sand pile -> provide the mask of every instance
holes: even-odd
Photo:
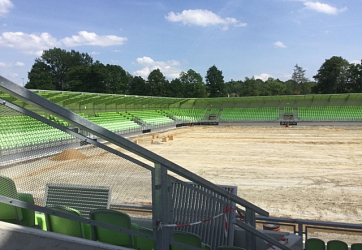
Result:
[[[56,161],[70,160],[75,159],[83,159],[87,158],[87,156],[75,149],[68,149],[66,150],[65,150],[60,153],[52,158],[51,159],[51,160]]]

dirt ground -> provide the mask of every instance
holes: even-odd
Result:
[[[273,216],[355,223],[362,223],[362,127],[330,127],[326,126],[312,127],[231,127],[212,126],[208,127],[187,127],[158,134],[152,145],[152,135],[148,134],[137,137],[139,144],[160,155],[217,184],[234,185],[238,187],[238,195],[268,211]],[[162,137],[174,134],[174,139],[167,142],[162,142]]]

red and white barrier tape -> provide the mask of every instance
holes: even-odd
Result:
[[[183,224],[164,224],[160,221],[157,221],[157,223],[158,229],[162,229],[162,227],[185,227],[192,226],[207,222],[213,220],[222,216],[230,212],[236,208],[231,206],[230,206],[221,213],[215,216],[199,221],[191,223]]]
[[[224,228],[225,238],[229,237],[228,236],[228,220],[227,213],[224,213],[224,221],[225,219],[224,224]],[[228,205],[226,203],[226,210],[228,209]]]

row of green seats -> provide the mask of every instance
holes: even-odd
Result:
[[[70,126],[69,125],[69,123],[52,115],[49,115],[49,120],[51,120],[57,123],[66,127]]]
[[[218,115],[219,111],[219,108],[212,108],[209,113],[209,115]]]
[[[283,109],[284,114],[293,114],[294,112],[294,108],[292,107],[284,107],[284,111]]]
[[[361,120],[362,118],[362,108],[359,106],[330,106],[322,107],[312,106],[310,107],[299,107],[298,110],[298,118],[301,120]]]
[[[39,121],[31,117],[20,115],[22,116],[3,116],[0,122],[0,132],[2,139],[0,142],[0,148],[5,150],[14,148],[19,147],[24,147],[31,146],[39,144],[49,143],[61,140],[67,140],[72,138],[70,135],[63,132]]]
[[[258,121],[277,120],[279,117],[279,109],[277,108],[224,108],[220,118],[222,120],[228,121],[226,120],[238,121],[236,120],[244,121],[248,120],[253,121],[253,120]]]
[[[139,129],[140,125],[130,120],[123,117],[119,114],[114,115],[116,116],[110,115],[112,116],[107,115],[103,116],[103,114],[100,116],[93,117],[87,118],[91,121],[113,132],[119,132],[127,130],[135,129]]]
[[[188,122],[194,122],[199,121],[204,119],[206,113],[206,109],[172,109],[170,110],[164,110],[170,115],[171,115],[177,119]]]
[[[144,111],[128,111],[127,113],[146,123],[146,124],[155,125],[169,124],[174,122],[172,119],[155,110],[148,110]]]
[[[72,136],[66,133],[56,129],[50,129],[46,130],[38,130],[31,132],[27,132],[23,133],[19,132],[0,133],[2,139],[0,142],[0,148],[5,150],[8,149],[20,147],[34,146],[35,145],[55,142],[59,141],[68,140],[73,138]]]
[[[362,243],[353,243],[349,249],[348,245],[344,242],[339,240],[331,240],[327,242],[327,244],[322,240],[317,238],[308,238],[306,241],[305,246],[306,244],[306,250],[310,249],[313,250],[325,250],[327,245],[327,250],[362,250]]]

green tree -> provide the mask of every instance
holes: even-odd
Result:
[[[263,96],[264,95],[269,95],[266,89],[262,89],[263,85],[263,81],[259,79],[255,79],[254,77],[251,78],[245,77],[245,79],[243,83],[241,85],[241,89],[240,96],[259,96],[261,92]]]
[[[314,90],[315,93],[327,94],[344,93],[350,92],[348,85],[347,79],[349,78],[347,74],[350,66],[349,62],[341,57],[334,56],[329,59],[325,60],[325,61],[318,71],[318,73],[313,77],[316,81],[316,84]]]
[[[206,77],[205,76],[206,82],[206,87],[208,92],[208,96],[211,97],[220,97],[225,96],[224,81],[224,77],[221,71],[214,65],[208,69]]]
[[[109,81],[109,73],[107,67],[103,64],[97,61],[91,65],[83,65],[74,67],[70,69],[67,73],[67,77],[68,81],[64,84],[67,86],[65,90],[74,91],[86,92],[99,93],[107,93],[107,85]]]
[[[311,83],[307,77],[305,77],[305,70],[297,64],[296,63],[292,77],[292,80],[295,81],[296,84],[294,90],[294,94],[303,94],[303,95],[312,93],[311,92],[311,89],[314,84],[312,81]]]
[[[150,91],[149,86],[144,79],[140,76],[136,76],[131,78],[130,83],[129,93],[132,95],[140,95],[144,96],[149,95]]]
[[[55,85],[52,84],[52,77],[50,73],[50,66],[42,62],[38,62],[33,65],[30,72],[28,74],[29,81],[26,83],[25,88],[32,89],[40,89],[51,90],[55,90]]]
[[[356,63],[357,64],[351,64],[349,69],[348,72],[348,86],[351,91],[352,92],[357,93],[361,93],[362,91],[362,59],[360,64]]]
[[[187,72],[181,72],[180,75],[180,81],[183,91],[183,95],[184,97],[193,98],[202,98],[206,97],[206,88],[201,75],[190,68]]]
[[[285,94],[288,95],[298,95],[300,94],[300,90],[298,85],[297,82],[291,79],[289,80],[285,82],[284,81],[285,87]]]
[[[234,81],[233,79],[230,81],[225,83],[225,90],[227,94],[228,97],[238,97],[240,95],[241,89],[242,81]]]
[[[293,73],[292,76],[292,80],[293,80],[298,84],[302,84],[309,81],[308,78],[305,77],[305,71],[307,71],[302,68],[303,67],[298,66],[298,64],[297,63],[294,67]]]
[[[55,48],[43,51],[42,57],[36,59],[31,71],[28,74],[29,82],[28,86],[32,86],[36,85],[43,89],[49,89],[49,84],[44,84],[47,81],[49,81],[49,75],[51,79],[51,84],[55,87],[51,89],[62,90],[66,88],[65,84],[67,75],[67,73],[71,68],[84,65],[91,65],[93,61],[92,57],[85,53],[80,53],[73,50],[69,52],[65,50],[58,48]],[[38,71],[42,67],[46,73],[40,75]],[[43,83],[44,85],[38,86]]]
[[[180,98],[187,97],[183,94],[185,93],[185,89],[180,79],[178,78],[174,78],[176,79],[171,80],[170,85],[170,89],[171,97],[176,97]]]
[[[117,65],[113,65],[107,64],[106,69],[108,73],[106,84],[106,93],[119,94],[127,94],[129,90],[129,85],[130,79],[128,74],[127,73],[121,66]]]
[[[150,88],[150,92],[149,95],[152,96],[167,96],[169,92],[169,84],[165,77],[160,70],[161,69],[155,69],[149,74],[148,79],[148,84]]]
[[[284,83],[278,79],[270,78],[264,83],[268,85],[270,90],[270,94],[274,96],[279,95],[285,95],[286,91],[286,87]]]

